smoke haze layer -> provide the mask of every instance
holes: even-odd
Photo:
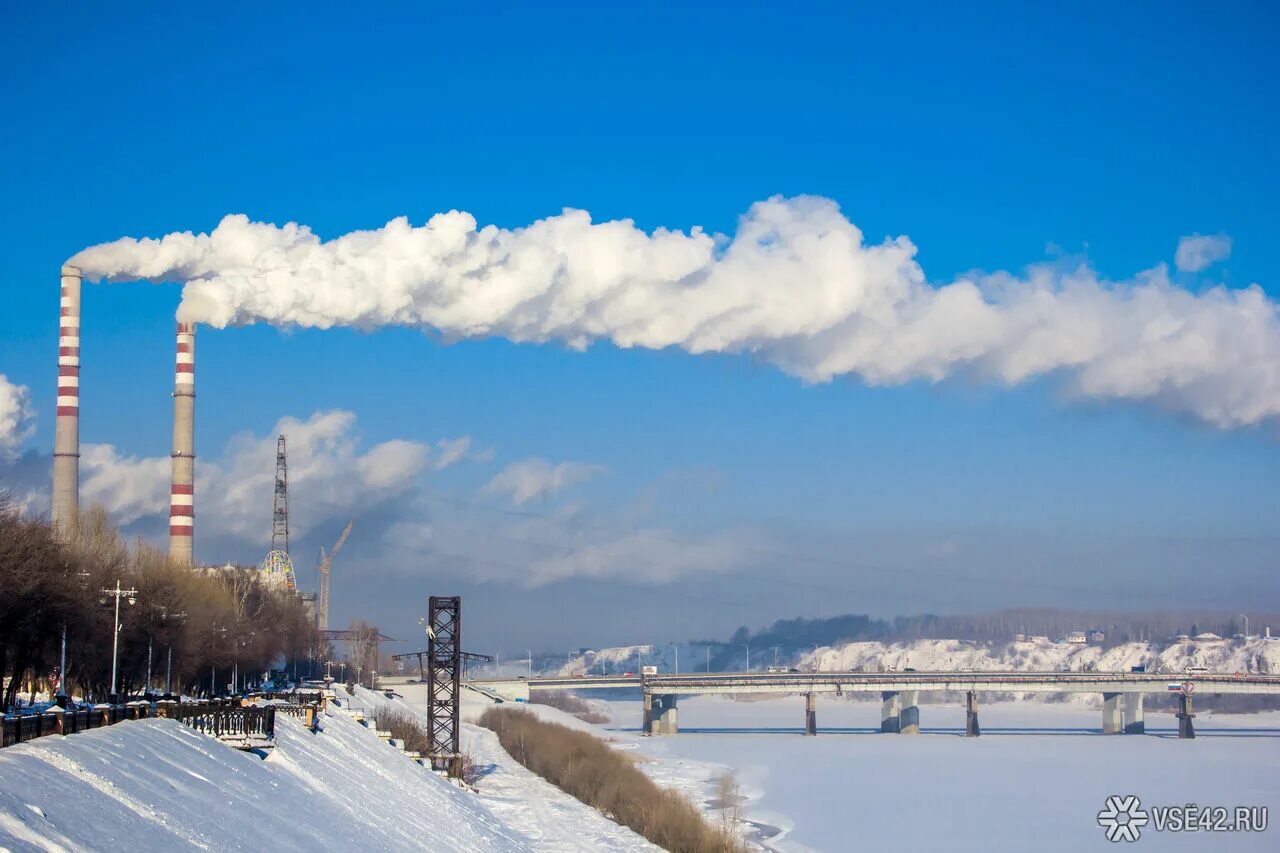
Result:
[[[1086,265],[1036,265],[1020,273],[972,274],[942,285],[928,283],[905,236],[871,245],[831,200],[816,197],[774,198],[752,205],[732,237],[659,229],[647,234],[628,220],[594,223],[586,211],[568,210],[521,228],[478,227],[473,215],[457,211],[439,214],[417,228],[401,217],[380,228],[323,241],[304,225],[268,225],[230,214],[210,234],[173,233],[158,239],[125,238],[86,249],[71,259],[89,279],[185,281],[178,319],[218,327],[259,322],[323,328],[413,326],[454,339],[499,336],[518,342],[561,342],[579,349],[601,339],[621,347],[680,348],[691,353],[750,354],[810,383],[849,375],[876,386],[963,376],[1009,385],[1054,374],[1069,392],[1087,399],[1144,401],[1224,429],[1252,425],[1280,416],[1280,313],[1260,288],[1188,290],[1173,284],[1163,263],[1126,281],[1105,281]]]

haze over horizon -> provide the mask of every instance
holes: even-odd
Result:
[[[524,650],[712,637],[794,616],[973,612],[1020,606],[1123,610],[1266,609],[1280,598],[1280,280],[1273,255],[1276,198],[1274,9],[1236,16],[1178,3],[1159,18],[1139,8],[1065,11],[1052,27],[1015,5],[935,12],[948,20],[922,27],[836,6],[806,19],[758,8],[671,10],[661,18],[615,9],[504,9],[499,27],[466,10],[343,11],[305,23],[249,6],[212,22],[196,44],[163,15],[12,10],[0,40],[10,122],[48,131],[7,134],[0,246],[9,268],[0,298],[0,483],[35,512],[48,512],[59,264],[83,265],[81,502],[103,504],[126,533],[162,544],[167,530],[174,312],[199,322],[195,554],[202,563],[260,562],[270,540],[275,435],[289,436],[294,558],[304,587],[314,587],[314,554],[357,519],[333,572],[333,624],[361,617],[411,645],[428,594],[463,594],[468,648]]]

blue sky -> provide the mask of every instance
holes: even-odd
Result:
[[[729,233],[755,200],[809,193],[833,199],[871,242],[907,234],[930,282],[1065,258],[1085,259],[1101,276],[1123,280],[1172,259],[1181,236],[1229,234],[1231,255],[1199,276],[1170,269],[1175,284],[1197,292],[1216,282],[1280,295],[1275,259],[1277,14],[1272,4],[1134,4],[1051,10],[1039,4],[873,6],[662,4],[498,5],[370,12],[338,4],[183,13],[161,6],[6,9],[0,35],[1,176],[0,374],[28,387],[36,415],[24,472],[52,448],[57,265],[85,246],[122,237],[211,230],[226,213],[307,224],[326,238],[407,215],[414,224],[454,207],[509,229],[573,206],[638,224]],[[445,345],[414,330],[281,330],[255,326],[200,334],[197,442],[201,458],[228,458],[234,435],[269,440],[280,417],[351,411],[360,446],[471,437],[472,459],[424,474],[397,496],[377,495],[348,547],[349,574],[335,579],[338,617],[369,616],[407,635],[429,593],[463,589],[475,603],[473,623],[494,646],[638,641],[707,634],[796,614],[970,610],[1007,605],[1241,607],[1277,598],[1272,562],[1280,523],[1276,421],[1225,431],[1140,403],[1073,400],[1052,377],[1009,389],[965,379],[879,389],[848,378],[811,386],[750,357],[477,340]],[[164,457],[169,451],[174,286],[85,285],[82,442],[112,445],[122,457]],[[636,585],[649,563],[593,580],[576,577],[528,590],[510,572],[485,570],[600,535],[620,536],[660,528],[667,545],[751,536],[750,558],[718,572]],[[590,467],[579,483],[519,505],[486,486],[509,464],[531,458]],[[197,552],[205,560],[258,558],[253,535],[198,524]],[[296,494],[295,503],[314,506],[299,552],[336,537],[349,507]],[[433,536],[418,549],[388,549],[398,523],[431,517]],[[568,602],[582,615],[552,626],[522,614]],[[269,493],[261,494],[262,541],[269,537]],[[511,531],[531,516],[548,529]],[[154,535],[145,515],[131,529]],[[480,546],[507,537],[500,554]]]

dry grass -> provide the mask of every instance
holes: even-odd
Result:
[[[603,724],[610,721],[610,717],[595,710],[590,704],[574,694],[559,691],[535,690],[530,692],[530,702],[549,706],[568,713],[585,722],[593,724]]]
[[[431,742],[427,728],[413,713],[389,704],[377,706],[374,712],[374,717],[377,729],[383,731],[389,731],[394,739],[403,743],[407,750],[419,752],[423,757],[427,757],[431,750]],[[460,760],[460,775],[463,781],[474,788],[481,774],[473,757],[464,753]]]
[[[494,731],[509,754],[527,768],[588,805],[672,853],[738,853],[746,849],[727,820],[721,827],[708,822],[698,808],[681,794],[659,787],[627,758],[590,734],[541,720],[526,710],[497,707],[485,711],[479,724]]]

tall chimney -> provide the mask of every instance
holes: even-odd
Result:
[[[174,419],[170,519],[169,556],[171,562],[183,565],[193,565],[192,541],[194,513],[194,376],[195,324],[178,323],[177,328],[177,344],[174,401]]]
[[[61,273],[60,324],[52,500],[52,517],[55,529],[61,538],[68,539],[75,533],[78,510],[79,408],[81,272],[77,267],[63,265]]]

